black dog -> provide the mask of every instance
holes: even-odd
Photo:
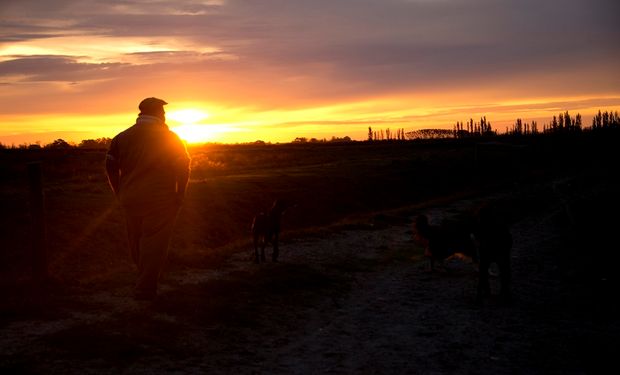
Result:
[[[431,270],[433,270],[435,262],[442,261],[456,253],[461,253],[472,258],[475,263],[479,263],[477,295],[477,301],[480,302],[490,295],[489,268],[492,263],[496,263],[500,273],[500,296],[503,302],[509,302],[511,294],[510,292],[511,282],[510,255],[512,244],[512,237],[509,227],[496,207],[491,204],[484,204],[478,210],[472,219],[453,222],[445,221],[440,225],[430,225],[426,215],[419,215],[414,221],[414,232],[417,239],[425,245],[425,254],[430,260]]]
[[[279,240],[281,217],[285,210],[291,206],[288,202],[278,199],[273,204],[270,210],[266,213],[262,212],[255,216],[253,221],[251,230],[253,237],[253,241],[255,252],[255,262],[258,263],[266,261],[265,252],[266,243],[270,243],[273,245],[272,262],[277,262],[279,254],[279,249],[278,244]],[[261,249],[261,253],[259,258],[259,245]]]

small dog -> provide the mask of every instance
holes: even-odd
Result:
[[[260,213],[254,217],[251,229],[255,253],[255,263],[266,262],[265,251],[266,244],[270,242],[273,246],[272,261],[277,262],[279,254],[279,249],[278,244],[280,231],[281,217],[286,209],[292,206],[289,202],[278,199],[274,201],[274,203],[270,210],[266,213]],[[259,246],[261,251],[259,256]]]
[[[416,241],[425,247],[425,251],[424,255],[429,259],[430,265],[430,271],[434,271],[436,262],[442,262],[448,258],[458,253],[462,254],[477,261],[477,254],[475,244],[472,237],[472,230],[470,221],[449,221],[445,220],[439,225],[431,225],[426,215],[421,214],[416,217],[413,230]]]

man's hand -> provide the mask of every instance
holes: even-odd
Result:
[[[177,207],[181,207],[183,204],[185,199],[185,195],[182,193],[177,193],[176,197],[175,198],[175,204]]]

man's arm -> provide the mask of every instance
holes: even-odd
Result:
[[[106,155],[106,172],[109,184],[113,192],[118,198],[120,186],[120,166],[118,158],[119,156],[117,138],[116,140],[116,136],[112,141],[109,149]]]
[[[180,170],[180,172],[177,176],[177,196],[182,199],[184,198],[186,191],[189,179],[190,172],[189,167],[188,168],[184,168]]]
[[[112,190],[117,197],[119,193],[120,177],[120,170],[117,162],[110,157],[110,155],[107,155],[106,160],[106,172],[109,184]]]
[[[190,175],[190,162],[191,160],[185,146],[179,138],[180,147],[180,151],[178,156],[176,160],[176,173],[177,195],[177,202],[179,205],[183,202],[186,192]]]

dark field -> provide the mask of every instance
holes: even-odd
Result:
[[[271,355],[260,350],[265,345],[274,353],[298,340],[308,340],[312,351],[329,344],[307,335],[330,310],[352,309],[369,280],[382,280],[382,270],[391,270],[395,276],[432,284],[412,264],[420,261],[422,251],[408,240],[411,215],[424,210],[499,195],[512,224],[520,228],[549,216],[558,221],[550,232],[532,247],[549,249],[534,265],[560,276],[561,291],[584,301],[572,301],[579,314],[587,314],[586,302],[591,303],[596,318],[610,319],[599,310],[611,308],[619,258],[611,241],[618,222],[617,137],[582,134],[562,137],[537,136],[481,140],[269,145],[213,145],[191,148],[192,171],[187,200],[180,213],[171,246],[169,270],[161,298],[151,307],[136,307],[128,300],[135,273],[126,251],[124,219],[108,187],[103,168],[104,150],[0,150],[0,270],[1,274],[0,329],[12,336],[24,324],[24,338],[16,337],[13,349],[0,356],[0,368],[25,372],[78,372],[80,362],[85,373],[115,370],[134,372],[201,372],[316,373],[323,367],[304,356],[297,367],[294,357],[274,368],[265,362]],[[577,333],[585,337],[571,348],[550,349],[553,364],[545,370],[546,359],[534,352],[513,366],[498,373],[588,372],[587,359],[598,360],[614,352],[612,339],[581,327]],[[31,238],[26,165],[34,160],[42,163],[45,200],[49,281],[40,287],[31,281]],[[283,259],[279,265],[251,265],[250,227],[253,215],[268,208],[276,197],[293,201],[298,205],[286,212],[283,221]],[[389,367],[369,364],[352,348],[323,352],[325,362],[340,364],[335,373],[397,373],[401,370],[458,373],[490,373],[470,361],[460,370],[459,357],[445,359],[456,343],[433,359],[424,359],[419,368],[392,358]],[[403,242],[396,246],[390,240],[368,239],[375,252],[367,256],[347,244],[339,248],[330,239],[350,230],[368,236],[385,232],[397,227]],[[38,337],[31,346],[27,337],[38,322],[70,321],[77,315],[91,317]],[[536,345],[546,346],[569,334],[554,326]],[[563,358],[587,347],[587,342],[603,351],[585,359]],[[419,334],[419,342],[438,340],[436,325]],[[456,278],[447,276],[436,283],[470,282],[470,274],[458,273]],[[301,249],[305,241],[315,241],[321,248],[312,250],[310,260]],[[535,297],[548,302],[549,296],[524,295],[522,306]],[[518,321],[530,330],[537,319]],[[407,354],[403,347],[390,348],[383,351]],[[352,321],[341,316],[344,331]],[[5,337],[2,348],[12,347],[11,340]],[[449,304],[443,296],[432,303]],[[352,336],[351,342],[372,338]],[[446,324],[434,316],[433,325]]]
[[[249,230],[253,215],[268,208],[275,198],[285,198],[297,203],[297,207],[287,212],[284,232],[308,230],[332,224],[352,214],[364,214],[421,202],[434,198],[472,193],[481,189],[515,182],[523,177],[523,165],[528,161],[516,161],[518,151],[507,145],[497,150],[490,146],[488,161],[494,174],[488,177],[475,162],[475,146],[471,144],[378,143],[374,144],[243,146],[209,146],[191,149],[192,159],[191,182],[186,203],[179,217],[176,234],[172,244],[172,264],[204,264],[214,260],[213,255],[222,247],[248,244]],[[123,218],[107,184],[103,168],[105,151],[71,150],[4,150],[2,157],[2,205],[1,230],[4,245],[1,255],[3,277],[24,277],[30,268],[29,214],[26,164],[31,161],[42,161],[47,226],[50,273],[58,278],[78,282],[110,278],[110,274],[124,271],[128,266],[125,255],[125,235]]]

